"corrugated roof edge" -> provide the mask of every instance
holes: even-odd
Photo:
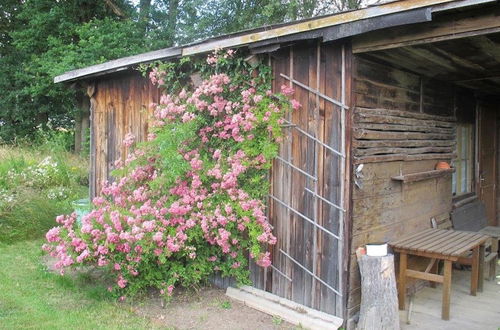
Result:
[[[401,0],[352,11],[343,12],[316,18],[250,30],[244,33],[239,32],[202,41],[183,46],[168,48],[118,59],[80,69],[67,72],[54,78],[54,83],[68,82],[124,70],[133,65],[183,56],[208,52],[216,48],[238,47],[281,36],[291,35],[360,20],[383,16],[415,9],[441,5],[442,10],[464,7],[491,1],[492,0]],[[449,7],[450,3],[457,4]]]

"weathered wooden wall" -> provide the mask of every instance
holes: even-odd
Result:
[[[274,266],[287,277],[270,268],[266,270],[254,264],[250,266],[253,282],[255,286],[302,304],[342,317],[345,305],[345,298],[326,287],[283,254],[280,250],[288,254],[296,261],[326,283],[342,293],[347,276],[340,276],[340,271],[347,270],[347,258],[340,255],[347,252],[347,248],[339,250],[339,244],[346,245],[347,240],[340,241],[316,227],[297,214],[270,200],[269,205],[269,214],[279,243],[272,250]],[[92,116],[91,189],[93,197],[99,193],[103,180],[109,179],[115,160],[127,158],[126,149],[121,142],[127,133],[133,133],[140,142],[146,138],[149,118],[151,114],[150,104],[159,100],[159,90],[134,71],[107,76],[96,81],[91,99]],[[290,85],[289,81],[280,75],[284,74],[338,101],[342,101],[342,66],[346,80],[344,86],[345,102],[349,104],[350,88],[350,49],[345,49],[342,63],[342,44],[332,43],[327,45],[312,41],[301,45],[282,49],[269,56],[274,75],[273,89],[278,92],[283,84]],[[282,158],[316,177],[318,195],[336,204],[340,204],[341,178],[341,166],[345,159],[325,149],[290,125],[286,130],[280,153]],[[314,197],[306,188],[314,191],[314,181],[276,159],[271,172],[272,191],[277,198],[330,231],[345,238],[346,227],[339,225],[345,217],[336,209]],[[288,120],[299,128],[337,150],[341,151],[341,108],[305,89],[294,84],[295,92],[293,97],[301,103],[301,108],[288,114]],[[223,286],[229,285],[232,281],[215,276],[213,282]]]
[[[412,173],[426,171],[434,168],[436,160],[423,160],[421,161],[398,161],[371,163],[364,164],[362,188],[353,188],[353,199],[352,218],[353,226],[352,233],[351,252],[354,252],[356,248],[370,242],[384,242],[430,227],[430,218],[451,211],[452,196],[451,189],[451,180],[449,175],[444,177],[407,184],[392,180],[391,177],[402,173]],[[359,311],[360,297],[360,285],[359,272],[355,256],[351,253],[350,262],[349,294],[348,303],[349,317],[354,315]]]
[[[355,56],[353,62],[353,102],[355,109],[353,113],[353,150],[354,158],[353,178],[358,184],[352,184],[352,225],[347,310],[349,325],[353,324],[354,317],[359,310],[360,298],[360,281],[358,267],[354,253],[356,248],[370,242],[382,242],[430,227],[430,217],[450,213],[452,206],[451,175],[410,183],[403,183],[390,178],[398,175],[433,170],[437,161],[442,160],[449,162],[454,157],[455,143],[455,107],[471,105],[469,111],[474,112],[474,103],[462,100],[466,94],[459,94],[456,88],[447,83],[430,80],[366,58]],[[356,170],[363,163],[362,169],[356,177]]]
[[[129,72],[110,75],[100,79],[93,83],[94,92],[91,98],[91,149],[90,190],[92,198],[100,193],[103,180],[108,180],[113,169],[115,160],[119,159],[124,160],[127,154],[122,142],[127,132],[135,135],[138,141],[146,140],[149,119],[152,112],[150,104],[158,101],[159,95],[158,89],[136,71],[127,71]]]
[[[455,152],[455,121],[453,117],[431,115],[406,111],[364,108],[356,107],[354,111],[354,130],[353,134],[354,160],[356,164],[382,161],[436,159],[449,159],[453,157]]]
[[[337,235],[342,236],[343,227],[339,225],[343,218],[340,211],[316,198],[307,189],[313,191],[317,188],[318,195],[340,205],[341,169],[343,158],[320,146],[297,129],[303,130],[336,150],[341,150],[341,108],[294,83],[295,94],[292,96],[302,104],[301,108],[289,114],[287,120],[295,125],[285,128],[285,134],[279,156],[310,175],[309,177],[279,160],[274,161],[271,175],[272,185],[272,195],[296,211],[288,209],[273,199],[269,199],[270,219],[278,240],[277,245],[272,248],[272,257],[274,269],[269,268],[265,271],[252,265],[252,279],[255,286],[307,306],[342,317],[344,309],[343,297],[315,279],[302,268],[283,253],[283,251],[331,287],[341,292],[344,287],[340,273],[346,260],[338,246],[346,243],[316,227],[297,213],[298,212]],[[338,101],[342,100],[342,43],[319,44],[315,41],[279,50],[271,56],[274,78],[274,90],[279,91],[282,84],[289,86],[290,81],[282,77],[282,73]],[[350,59],[348,48],[345,52],[345,75],[349,78],[350,70]],[[350,91],[350,79],[346,78],[345,91]],[[317,184],[310,177],[317,177]]]
[[[453,156],[455,107],[469,104],[460,99],[464,94],[457,94],[455,88],[445,83],[439,83],[359,57],[353,59],[352,92],[351,87],[351,56],[346,50],[345,65],[346,104],[350,105],[347,120],[347,147],[352,143],[353,167],[363,163],[362,179],[350,175],[350,167],[346,166],[346,225],[341,233],[339,211],[323,203],[314,208],[314,198],[306,189],[314,190],[314,184],[307,177],[280,161],[275,161],[271,172],[272,194],[291,207],[331,231],[342,235],[349,244],[339,256],[339,241],[320,230],[297,214],[270,200],[269,205],[270,218],[278,238],[278,245],[272,248],[273,262],[278,271],[269,268],[265,271],[251,264],[252,278],[255,286],[300,303],[335,315],[353,317],[359,308],[360,297],[359,272],[353,253],[356,247],[374,241],[386,241],[410,232],[429,227],[430,217],[449,212],[451,208],[451,180],[449,176],[408,184],[391,180],[392,176],[429,170],[433,169],[437,160],[450,160]],[[138,74],[128,72],[107,77],[97,81],[92,99],[92,185],[94,193],[100,189],[102,180],[108,178],[115,159],[127,157],[122,143],[125,134],[131,132],[141,140],[145,139],[151,110],[148,105],[158,100],[159,91]],[[329,97],[340,100],[342,92],[342,61],[341,44],[320,44],[312,43],[282,49],[269,56],[275,77],[273,89],[279,91],[281,84],[290,84],[281,74],[289,76]],[[294,127],[288,127],[280,152],[281,157],[317,178],[318,194],[331,201],[339,203],[341,158],[321,148]],[[298,86],[294,86],[296,91],[295,97],[303,106],[289,115],[288,121],[339,151],[341,142],[341,108]],[[280,252],[284,251],[331,286],[340,290],[344,297],[335,294]],[[348,275],[342,280],[340,275],[349,263]],[[348,184],[352,179],[359,182],[360,187]],[[347,160],[352,149],[347,148]],[[351,120],[354,128],[350,131]]]

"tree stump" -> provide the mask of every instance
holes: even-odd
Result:
[[[394,265],[394,256],[390,255],[379,257],[375,257],[363,255],[359,255],[358,260],[361,276],[361,296],[360,317],[357,326],[357,330],[379,330],[395,330],[400,329],[397,292]]]

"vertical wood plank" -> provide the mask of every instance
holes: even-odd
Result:
[[[94,197],[100,193],[103,180],[112,180],[111,173],[114,168],[115,160],[120,159],[125,160],[127,153],[122,141],[127,133],[133,133],[139,141],[144,141],[147,136],[150,116],[153,110],[148,106],[153,102],[158,102],[160,91],[136,71],[115,74],[100,80],[96,83],[96,91],[95,98],[96,110],[92,120],[92,132],[91,137],[93,144],[91,152],[91,173],[90,182],[91,196]]]
[[[317,162],[316,166],[317,170],[317,176],[318,180],[317,185],[317,192],[320,196],[324,196],[324,161],[325,153],[330,152],[323,147],[317,144],[317,154],[316,158]],[[325,89],[325,76],[326,57],[322,45],[320,44],[317,54],[318,70],[317,77],[318,89],[321,93],[326,94]],[[318,107],[316,113],[317,119],[317,133],[316,131],[317,137],[320,141],[325,141],[325,104],[326,102],[324,98],[319,98]],[[324,235],[320,230],[316,232],[316,274],[321,275],[324,267],[328,267],[328,265],[323,265],[324,241]],[[321,310],[322,302],[321,296],[322,284],[317,280],[313,288],[316,292],[315,301],[313,307]],[[325,223],[323,216],[323,201],[318,201],[318,206],[316,212],[317,223],[324,227]]]
[[[293,239],[292,234],[295,228],[295,223],[291,211],[287,210],[286,209],[284,221],[286,221],[284,224],[285,229],[283,234],[286,236],[286,249],[283,251],[289,252],[291,251],[292,241]],[[291,201],[293,181],[292,172],[286,168],[284,178],[286,180],[283,194],[284,202],[291,206],[292,201]],[[286,296],[288,299],[292,299],[293,280],[293,274],[294,266],[292,262],[282,254],[280,256],[285,260],[286,274],[292,281],[287,288]],[[287,68],[289,76],[293,79],[294,77],[294,50],[293,46],[288,48],[288,64]],[[292,159],[293,135],[293,130],[289,128],[287,136],[286,153],[287,159]],[[287,115],[287,119],[290,123],[294,120],[290,111]],[[289,84],[291,87],[291,83],[287,81],[283,81],[284,84]]]
[[[105,179],[111,182],[113,181],[111,174],[112,167],[112,163],[115,156],[116,146],[116,142],[115,140],[117,132],[115,128],[116,112],[119,111],[118,102],[119,104],[120,88],[121,82],[113,78],[110,82],[110,87],[109,92],[107,98],[107,102],[106,113],[104,117],[105,121],[106,152],[105,155]]]
[[[341,49],[339,43],[333,43],[323,46],[326,56],[325,79],[325,94],[333,99],[340,100],[341,96]],[[324,180],[323,189],[323,197],[328,200],[338,205],[340,198],[340,178],[339,174],[341,158],[330,151],[325,151],[323,165],[323,176]],[[338,250],[339,243],[337,239],[325,233],[320,233],[323,237],[323,254],[321,278],[334,288],[338,288],[339,279],[338,274],[339,267]],[[341,109],[330,102],[326,102],[325,107],[324,138],[324,142],[336,150],[340,150],[341,114]],[[323,203],[323,226],[332,232],[338,233],[339,227],[339,211],[335,208],[326,203]],[[337,299],[336,294],[323,285],[321,288],[321,310],[328,313],[336,314],[337,308]]]
[[[340,80],[341,90],[340,99],[343,106],[339,109],[341,122],[340,123],[340,151],[345,158],[346,152],[346,114],[347,108],[344,107],[346,103],[346,84],[347,80],[346,63],[346,53],[345,44],[338,45],[341,49],[341,82]],[[338,209],[338,235],[342,239],[337,241],[337,251],[339,266],[337,272],[337,287],[342,293],[344,284],[343,281],[343,248],[344,242],[341,240],[344,239],[344,212]],[[337,157],[339,163],[339,185],[340,193],[338,205],[342,208],[346,208],[345,199],[345,195],[346,169],[346,159],[341,157]],[[343,299],[338,295],[335,296],[336,302],[336,315],[342,315],[343,311]]]
[[[303,238],[304,246],[304,261],[303,266],[316,275],[316,252],[317,230],[314,225],[301,219],[304,224]],[[307,92],[307,101],[304,102],[300,111],[304,112],[305,121],[297,123],[304,131],[315,137],[317,136],[316,118],[317,106],[317,95],[311,92]],[[301,136],[304,146],[304,151],[302,163],[302,169],[311,175],[317,178],[316,161],[316,144],[314,140],[303,135]],[[307,85],[312,88],[317,89],[317,43],[308,43],[307,63],[303,67],[307,66],[307,77],[308,81]],[[315,299],[316,293],[313,289],[316,281],[312,276],[304,273],[304,304],[308,306],[312,306]],[[308,218],[316,222],[316,212],[317,198],[308,192],[304,191],[303,212]],[[317,182],[309,178],[304,178],[305,187],[312,191],[316,191]]]
[[[91,99],[90,102],[91,106],[90,111],[90,161],[89,186],[89,193],[91,201],[96,195],[95,173],[96,171],[96,141],[95,137],[96,133],[96,125],[95,127],[96,119],[96,112],[99,106],[97,97],[100,84],[94,81],[94,88],[93,95],[89,95]]]
[[[106,89],[104,95],[104,105],[103,110],[100,117],[99,128],[101,133],[99,143],[101,147],[100,150],[99,171],[98,183],[98,192],[100,193],[103,186],[103,182],[107,179],[107,160],[108,148],[107,137],[109,133],[106,128],[107,128],[107,122],[106,117],[110,107],[110,103],[112,98],[113,89],[112,80],[110,79],[106,81]]]
[[[345,211],[343,221],[344,226],[342,236],[344,240],[340,243],[344,246],[340,262],[341,268],[339,271],[344,275],[340,284],[341,288],[342,297],[336,296],[337,315],[348,320],[347,309],[347,300],[349,289],[348,285],[349,281],[349,272],[351,259],[350,256],[352,252],[350,248],[352,225],[352,220],[351,216],[352,208],[352,185],[351,181],[352,175],[352,163],[351,159],[352,141],[352,128],[353,114],[351,110],[346,110],[345,137],[345,173],[343,178],[344,182],[344,205]],[[349,43],[342,44],[345,48],[345,104],[352,110],[354,102],[352,100],[353,90],[352,86],[353,82],[353,58],[351,46]]]
[[[292,234],[294,241],[301,243],[290,245],[291,250],[288,253],[299,263],[304,265],[305,261],[305,251],[307,242],[304,241],[305,232],[309,233],[311,225],[302,218],[296,214],[292,214],[293,221]],[[305,191],[306,179],[303,174],[290,168],[292,177],[291,204],[292,207],[302,213],[305,211]],[[308,72],[309,67],[308,63],[309,59],[307,48],[294,48],[293,53],[293,71],[294,79],[306,85],[309,85]],[[289,162],[299,168],[304,169],[306,161],[306,156],[305,151],[307,147],[307,142],[304,136],[297,130],[292,130],[292,157]],[[309,275],[305,274],[303,269],[294,263],[293,265],[292,300],[301,304],[305,304],[305,283]],[[295,89],[294,97],[302,106],[301,108],[292,112],[292,122],[304,128],[304,123],[307,123],[308,93],[307,91],[297,86]]]
[[[290,278],[291,274],[291,268],[290,261],[279,252],[281,250],[288,251],[290,244],[289,228],[290,222],[290,211],[286,209],[282,206],[271,200],[270,202],[273,206],[273,214],[271,218],[272,222],[275,227],[274,233],[278,239],[277,245],[273,252],[273,261],[278,270]],[[283,163],[274,159],[273,166],[273,192],[275,196],[284,202],[289,204],[290,190],[290,173]],[[290,72],[290,49],[285,49],[277,52],[272,56],[273,72],[274,76],[273,87],[273,92],[280,92],[280,87],[287,82],[280,76],[281,72],[289,76]],[[273,285],[272,292],[287,299],[291,299],[291,284],[289,280],[275,270],[273,273]],[[291,143],[290,128],[284,130],[283,140],[280,146],[279,155],[284,159],[290,159]],[[291,113],[286,114],[288,120],[291,120]]]

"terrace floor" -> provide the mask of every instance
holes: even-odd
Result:
[[[410,324],[406,324],[407,316],[407,311],[400,311],[401,328],[404,330],[419,329],[462,330],[480,330],[500,330],[500,275],[496,280],[492,281],[484,280],[484,292],[478,292],[477,296],[471,296],[469,293],[471,271],[453,270],[452,277],[452,285],[450,319],[448,322],[441,319],[441,301],[442,293],[440,284],[435,288],[427,287],[420,291],[416,294],[413,303],[413,307],[410,319]]]

